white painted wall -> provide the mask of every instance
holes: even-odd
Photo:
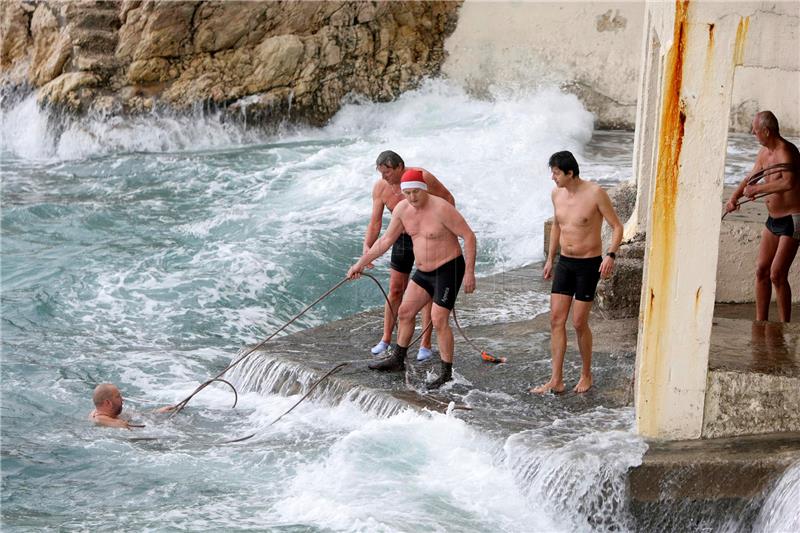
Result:
[[[628,128],[634,127],[642,48],[645,2],[514,2],[466,0],[461,8],[456,29],[444,44],[448,55],[443,68],[444,74],[479,94],[486,93],[491,85],[515,88],[529,88],[541,83],[561,85],[580,96],[589,110],[596,114],[599,126],[617,125]],[[749,38],[745,48],[744,63],[735,73],[732,98],[730,126],[736,131],[749,131],[752,116],[757,110],[770,109],[779,117],[783,133],[792,136],[800,135],[800,1],[758,2],[723,2],[732,14],[750,16]]]

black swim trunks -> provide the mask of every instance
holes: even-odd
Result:
[[[433,271],[427,272],[416,270],[412,278],[413,281],[429,293],[433,298],[433,303],[445,308],[452,310],[465,273],[465,259],[460,255],[437,268]]]
[[[783,217],[775,218],[768,216],[766,223],[765,222],[766,228],[776,236],[785,236],[800,240],[800,214],[788,215]]]
[[[412,238],[406,233],[402,233],[393,245],[391,255],[390,268],[404,274],[410,274],[414,265],[415,255],[414,257]]]
[[[574,296],[576,300],[590,302],[594,300],[596,288],[600,278],[599,268],[602,262],[602,256],[587,258],[576,258],[561,256],[554,269],[552,288],[552,293]]]

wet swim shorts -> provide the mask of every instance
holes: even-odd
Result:
[[[800,214],[796,214],[777,218],[768,217],[765,225],[770,232],[777,236],[785,236],[800,240]]]
[[[576,258],[560,256],[554,270],[552,289],[552,293],[574,296],[576,300],[590,302],[594,300],[596,288],[600,278],[599,268],[602,262],[602,256],[587,258]]]
[[[465,270],[465,262],[463,256],[458,256],[430,272],[425,272],[418,270],[414,273],[412,280],[421,287],[433,297],[433,303],[445,308],[452,310],[454,306],[456,298],[462,282]]]
[[[414,257],[412,238],[407,234],[403,232],[393,245],[391,255],[390,268],[404,274],[410,274],[414,265],[415,255]]]

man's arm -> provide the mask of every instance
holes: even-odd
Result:
[[[455,199],[448,189],[431,173],[424,169],[419,169],[422,171],[424,180],[428,186],[428,192],[443,199],[455,207]]]
[[[547,255],[543,271],[543,276],[546,280],[552,278],[552,273],[553,261],[557,251],[560,239],[560,226],[555,215],[555,195],[558,189],[554,189],[551,193],[551,199],[553,206],[554,214],[550,232],[550,236]]]
[[[739,209],[738,202],[741,197],[744,196],[745,190],[751,177],[757,172],[760,166],[760,157],[757,157],[756,161],[753,167],[746,177],[743,179],[734,191],[725,206],[726,212],[731,212]]]
[[[613,232],[612,239],[608,252],[616,254],[622,241],[623,233],[623,227],[615,211],[608,195],[603,189],[598,187],[598,208],[603,217],[612,228]],[[602,261],[600,268],[601,277],[606,278],[610,275],[616,260],[609,255],[605,255]]]
[[[384,207],[384,203],[380,195],[380,189],[382,185],[380,181],[374,184],[372,195],[372,206],[370,218],[365,234],[362,250],[362,254],[367,252],[378,238],[382,224],[382,219]]]
[[[360,275],[364,268],[374,260],[384,254],[393,244],[397,240],[404,229],[401,219],[402,214],[408,203],[405,199],[395,207],[389,226],[382,236],[374,242],[372,246],[362,256],[348,271],[346,276],[351,279],[357,279]]]
[[[753,198],[758,195],[786,192],[794,188],[797,184],[798,179],[796,169],[791,168],[783,169],[770,176],[770,180],[744,187],[743,194],[749,198]],[[788,163],[792,163],[792,154],[783,148],[777,155],[775,164]]]
[[[476,284],[475,277],[476,247],[477,247],[476,236],[461,214],[453,206],[445,206],[446,209],[442,218],[442,221],[446,228],[456,235],[464,240],[465,271],[463,282],[464,288],[466,293],[472,293],[475,289]]]

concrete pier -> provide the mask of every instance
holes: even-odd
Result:
[[[591,320],[594,337],[594,388],[585,394],[535,396],[526,392],[529,386],[547,381],[550,370],[548,294],[550,284],[541,278],[541,263],[479,280],[475,295],[460,295],[456,311],[465,335],[479,348],[509,359],[505,365],[482,362],[479,352],[455,329],[455,385],[430,394],[423,389],[430,372],[438,372],[438,361],[415,362],[416,346],[410,349],[406,373],[377,373],[366,368],[372,357],[368,350],[381,333],[382,313],[381,308],[277,339],[252,356],[291,362],[321,376],[339,362],[348,362],[344,370],[330,378],[340,389],[365,389],[381,393],[410,408],[445,412],[452,401],[454,415],[501,439],[524,430],[551,425],[557,420],[602,408],[632,408],[637,325],[636,318],[613,319],[596,310]],[[765,490],[792,463],[800,460],[800,427],[789,433],[673,442],[650,440],[641,466],[630,471],[630,496],[634,505],[670,500],[749,499]],[[708,389],[713,389],[716,377],[736,373],[743,379],[766,379],[764,388],[752,391],[748,403],[776,397],[771,379],[800,379],[798,352],[800,324],[765,325],[763,338],[758,335],[763,323],[753,323],[753,305],[717,304],[712,327]],[[581,362],[570,330],[564,375],[569,389],[577,382]],[[757,430],[759,417],[775,416],[763,408],[746,407],[753,413],[746,426]],[[285,388],[291,395],[301,391],[301,384]],[[367,279],[353,283],[372,284]],[[794,423],[788,417],[787,430]]]

